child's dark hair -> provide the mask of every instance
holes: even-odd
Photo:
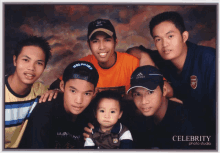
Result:
[[[185,28],[184,21],[182,17],[179,13],[172,11],[168,11],[170,12],[164,12],[157,15],[152,18],[149,25],[150,31],[151,36],[153,37],[153,32],[152,32],[154,27],[162,22],[167,21],[169,21],[173,23],[180,32],[182,34],[185,30]]]
[[[105,90],[107,91],[102,91],[98,93],[97,94],[95,98],[93,100],[94,107],[93,108],[94,113],[96,114],[97,109],[100,102],[103,98],[111,99],[115,100],[119,102],[120,110],[121,111],[123,111],[122,102],[123,99],[122,98],[121,94],[118,93],[118,92],[111,90]]]
[[[22,40],[19,42],[18,43],[15,50],[14,54],[16,57],[17,58],[21,52],[23,47],[26,46],[35,46],[40,47],[43,51],[45,55],[45,67],[48,61],[51,56],[51,49],[48,42],[42,37],[33,36],[29,36],[29,37],[23,40]]]

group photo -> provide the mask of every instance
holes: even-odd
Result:
[[[190,151],[216,151],[218,147],[218,120],[217,75],[216,70],[218,66],[218,3],[203,3],[199,4],[185,3],[174,4],[136,3],[36,3],[5,3],[3,5],[3,59],[4,63],[3,78],[3,128],[3,150],[7,151],[36,149],[51,150],[58,149],[84,151],[121,151],[133,150],[138,151]]]

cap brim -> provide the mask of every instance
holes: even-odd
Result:
[[[104,32],[110,36],[113,36],[113,32],[107,29],[103,28],[99,28],[95,29],[89,36],[89,40],[93,34],[98,31],[100,31]]]
[[[139,87],[144,88],[151,91],[154,91],[156,89],[152,90],[143,86],[132,86],[134,87],[130,87],[127,92],[128,95],[129,91],[135,88]]]

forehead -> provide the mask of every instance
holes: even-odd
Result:
[[[120,106],[119,101],[114,99],[108,98],[103,98],[101,99],[100,100],[98,106],[98,107],[109,108],[114,108],[112,107],[116,108],[119,108]]]
[[[98,31],[96,32],[92,35],[92,36],[90,40],[102,38],[112,38],[113,40],[113,36],[111,36],[106,33],[102,31]]]
[[[31,58],[35,58],[37,59],[44,60],[45,58],[45,54],[43,50],[41,50],[43,49],[37,46],[25,46],[23,47],[22,48],[22,49],[19,55],[25,55]]]
[[[149,89],[142,87],[137,87],[133,89],[132,88],[132,92],[144,92],[151,91]]]
[[[170,21],[164,21],[156,25],[153,29],[153,35],[167,34],[167,33],[171,31],[172,32],[180,32],[179,29],[177,29],[174,23]]]
[[[92,83],[85,80],[79,79],[70,79],[66,82],[65,86],[67,87],[71,87],[77,90],[82,92],[93,91],[94,89],[94,85]]]

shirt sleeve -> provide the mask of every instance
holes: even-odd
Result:
[[[132,143],[133,139],[130,131],[128,130],[124,132],[119,139],[120,141],[120,147],[118,148],[123,149],[132,149]]]
[[[51,144],[53,139],[53,135],[51,135],[52,127],[52,120],[50,119],[51,113],[49,110],[51,110],[43,103],[38,103],[34,110],[33,111],[28,121],[27,127],[24,133],[23,137],[19,146],[19,148],[35,149],[42,148],[52,148]],[[49,102],[52,103],[54,102]]]

